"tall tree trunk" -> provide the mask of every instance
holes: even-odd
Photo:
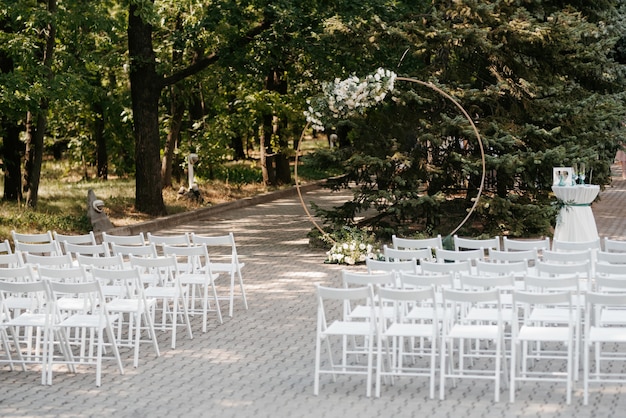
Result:
[[[259,133],[260,155],[260,163],[262,171],[262,176],[263,184],[266,186],[270,184],[270,169],[268,169],[267,144],[266,143],[270,141],[266,136],[266,130],[264,125],[259,126]]]
[[[37,204],[43,154],[44,137],[47,126],[47,114],[49,106],[49,99],[45,97],[40,100],[39,108],[35,113],[29,112],[27,116],[27,134],[25,158],[25,169],[23,181],[23,191],[25,199],[27,205],[34,208]],[[51,83],[53,77],[52,66],[56,33],[55,17],[57,10],[56,0],[48,0],[47,6],[50,19],[45,32],[45,45],[43,53],[43,67],[47,73],[48,82]]]
[[[27,115],[26,132],[27,136],[25,155],[25,167],[22,188],[27,206],[34,208],[36,207],[38,198],[38,189],[40,180],[43,155],[44,134],[47,122],[47,118],[43,113],[47,108],[47,100],[42,100],[39,111],[36,115],[29,111]]]
[[[12,122],[4,121],[2,131],[4,132],[3,139],[3,150],[2,155],[4,166],[4,190],[3,199],[10,201],[19,201],[22,199],[21,180],[21,159],[24,145],[20,140],[19,136],[20,132],[20,128],[16,123]]]
[[[131,2],[129,13],[128,35],[129,51],[131,62],[130,76],[134,126],[136,165],[136,185],[135,206],[138,211],[157,216],[166,214],[166,208],[163,200],[160,151],[158,112],[158,106],[160,94],[162,87],[162,80],[156,72],[156,61],[152,43],[152,26],[141,19],[137,4]]]
[[[96,145],[96,157],[97,177],[102,180],[107,180],[108,176],[108,153],[107,146],[104,134],[104,112],[102,104],[99,100],[94,103],[94,112],[96,116],[94,121],[93,130],[93,135]]]
[[[184,110],[180,97],[179,90],[175,85],[170,85],[170,120],[168,136],[166,142],[162,161],[161,172],[163,180],[163,188],[172,186],[172,169],[174,152],[180,140],[180,135]],[[183,47],[180,45],[177,47],[173,48],[172,57],[172,65],[175,67],[181,64],[183,56],[182,51]],[[176,31],[182,31],[183,27],[182,19],[179,13],[176,19]]]
[[[281,128],[282,120],[275,116],[266,118],[266,130],[270,130],[274,138],[278,138],[278,144],[271,144],[272,150],[273,174],[271,184],[289,184],[291,181],[291,177],[289,161],[287,154],[283,151],[288,145],[287,141],[281,137]],[[266,79],[266,90],[275,91],[283,95],[287,93],[287,83],[283,76],[285,71],[278,69],[273,69],[268,75]]]
[[[180,141],[180,135],[182,126],[182,122],[185,110],[176,86],[171,86],[170,89],[170,114],[170,125],[167,140],[165,146],[161,169],[163,180],[163,187],[172,187],[172,169],[174,152]]]
[[[4,178],[4,186],[3,199],[10,201],[20,201],[22,197],[21,182],[21,159],[23,151],[23,144],[20,140],[19,136],[20,132],[20,127],[14,117],[5,114],[0,116],[0,135],[3,138],[1,155],[3,164]],[[0,73],[5,74],[9,74],[13,72],[15,68],[13,59],[3,51],[0,51]],[[13,32],[7,21],[0,21],[0,31],[5,32]]]

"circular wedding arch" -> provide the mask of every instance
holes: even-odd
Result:
[[[481,156],[482,170],[480,185],[472,206],[465,217],[455,229],[450,232],[447,236],[452,236],[464,225],[473,213],[479,202],[484,186],[486,174],[486,165],[484,149],[481,137],[478,130],[470,116],[460,103],[450,95],[430,82],[425,82],[414,78],[397,76],[395,80],[397,81],[413,83],[429,88],[442,96],[451,102],[460,110],[471,126],[476,136]],[[306,131],[310,125],[308,122],[301,134],[296,151],[294,171],[295,183],[301,205],[312,223],[329,241],[334,242],[327,232],[323,230],[315,220],[305,204],[300,186],[298,175],[298,158],[301,151],[301,145]]]

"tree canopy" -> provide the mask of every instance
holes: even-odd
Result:
[[[52,152],[67,148],[74,159],[96,166],[99,178],[106,178],[109,171],[136,176],[136,209],[157,215],[165,213],[161,189],[172,185],[172,173],[190,151],[200,154],[199,172],[208,175],[225,159],[250,157],[248,149],[259,149],[265,181],[269,184],[291,183],[289,163],[304,124],[307,99],[319,93],[323,82],[352,76],[363,77],[381,67],[403,76],[431,82],[457,99],[477,124],[485,145],[488,181],[475,232],[521,235],[547,233],[554,216],[550,203],[551,168],[583,160],[593,172],[593,182],[605,185],[610,181],[610,164],[624,133],[624,7],[617,1],[468,0],[410,1],[384,0],[341,1],[191,0],[108,0],[91,4],[70,0],[4,1],[0,2],[0,133],[5,174],[5,199],[16,200],[28,192],[33,207],[36,203],[37,152]],[[324,215],[337,224],[354,223],[359,214],[375,208],[377,215],[369,221],[381,232],[447,232],[449,214],[463,214],[479,186],[480,156],[467,122],[449,101],[416,85],[399,83],[387,100],[354,118],[339,119],[325,127],[327,133],[337,133],[341,147],[316,158],[332,161],[346,174],[332,187],[358,186],[353,200]]]

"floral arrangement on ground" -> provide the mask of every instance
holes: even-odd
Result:
[[[367,258],[371,258],[380,260],[383,256],[378,242],[370,230],[347,226],[334,233],[329,234],[331,239],[334,241],[331,248],[327,253],[326,263],[352,265],[364,263]]]

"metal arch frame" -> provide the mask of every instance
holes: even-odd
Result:
[[[472,206],[465,217],[461,222],[448,236],[452,236],[465,224],[472,214],[477,206],[483,191],[486,174],[486,163],[484,149],[482,139],[478,130],[470,116],[467,112],[456,99],[436,86],[431,82],[426,82],[410,77],[397,77],[395,81],[401,81],[415,83],[427,87],[441,95],[453,103],[459,109],[470,124],[476,136],[481,154],[482,170],[481,180],[477,195]],[[301,150],[301,143],[303,142],[305,132],[311,124],[307,123],[301,134],[295,156],[295,165],[294,170],[295,184],[301,204],[309,219],[318,230],[329,240],[334,243],[336,243],[317,223],[305,204],[300,187],[298,175],[298,160]]]

